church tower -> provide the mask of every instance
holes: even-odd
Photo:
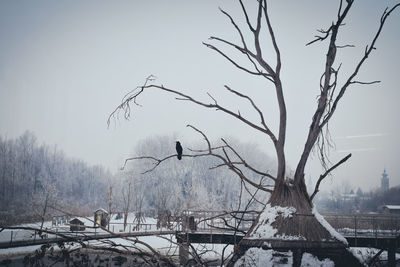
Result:
[[[385,168],[383,174],[382,172],[381,185],[381,189],[382,191],[386,191],[389,190],[389,180],[387,172],[386,174],[386,170]]]

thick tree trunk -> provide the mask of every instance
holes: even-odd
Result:
[[[266,208],[260,215],[251,229],[248,231],[247,236],[250,237],[264,224],[272,223],[263,219],[263,213],[269,211],[266,209],[276,207],[289,208],[294,212],[289,216],[277,216],[271,226],[276,229],[276,233],[271,239],[278,241],[280,237],[285,237],[294,241],[296,236],[298,241],[303,240],[315,242],[321,242],[323,241],[334,242],[338,241],[331,234],[315,217],[313,213],[313,205],[310,199],[303,181],[305,179],[299,179],[300,183],[295,183],[292,181],[277,182],[277,183]],[[254,237],[250,238],[254,240]]]
[[[246,251],[249,247],[260,247],[264,249],[269,249],[299,251],[305,251],[319,249],[323,250],[343,248],[347,245],[335,235],[327,224],[314,214],[313,205],[310,199],[303,181],[304,179],[298,178],[299,184],[292,181],[287,181],[277,182],[268,203],[239,245],[238,255],[233,256],[233,261],[239,259]]]
[[[309,198],[305,184],[303,178],[298,178],[293,181],[299,180],[299,183],[295,183],[292,181],[278,181],[274,189],[268,202],[272,206],[295,207],[297,211],[301,210],[303,212],[311,212],[312,208],[312,204]]]

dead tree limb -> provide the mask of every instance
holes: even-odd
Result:
[[[192,158],[203,157],[209,156],[214,157],[222,161],[219,165],[210,168],[215,168],[225,166],[239,176],[240,179],[245,181],[254,187],[266,192],[271,192],[271,190],[266,188],[265,187],[250,180],[243,172],[238,166],[244,166],[248,169],[259,175],[265,176],[274,181],[277,179],[266,172],[262,172],[256,169],[250,165],[240,156],[238,152],[223,139],[222,140],[226,145],[216,147],[212,147],[211,143],[206,135],[202,131],[195,127],[191,125],[186,126],[190,128],[202,135],[207,144],[207,149],[203,150],[198,150],[197,149],[198,153],[192,154],[183,154],[182,157],[188,157]],[[158,158],[151,156],[142,156],[134,157],[126,159],[123,168],[125,167],[128,161],[135,160],[149,160],[153,161],[154,166],[145,171],[143,174],[148,173],[152,171],[156,168],[162,163],[176,156],[176,154],[172,154],[162,158]],[[227,149],[233,153],[240,161],[231,160],[231,158],[228,154]],[[217,151],[222,151],[222,153],[218,153]],[[192,150],[188,149],[191,151],[196,151]]]
[[[335,89],[337,85],[337,77],[340,66],[336,69],[333,67],[336,57],[337,47],[336,40],[339,32],[339,28],[344,25],[344,21],[354,1],[355,0],[347,0],[346,2],[340,1],[337,21],[332,24],[326,31],[319,31],[323,34],[307,44],[308,45],[312,44],[318,41],[323,41],[329,38],[329,43],[328,50],[326,55],[325,68],[324,72],[321,78],[321,92],[318,101],[317,108],[313,116],[304,148],[300,159],[296,168],[295,179],[296,184],[304,183],[304,169],[310,153],[321,134],[324,127],[328,127],[328,123],[335,112],[340,100],[344,95],[346,91],[351,84],[362,84],[354,80],[363,64],[375,47],[376,42],[388,17],[400,4],[393,6],[390,10],[386,9],[381,18],[379,27],[371,43],[366,48],[363,56],[357,64],[354,70],[345,81],[336,95]],[[373,84],[379,81],[375,81],[370,83],[362,83],[363,84]],[[323,142],[319,149],[324,149]]]
[[[313,200],[314,196],[319,192],[319,188],[320,184],[325,177],[331,172],[345,162],[353,155],[351,154],[349,154],[341,160],[326,171],[324,174],[320,175],[320,176],[316,184],[314,191],[310,197],[310,200]]]

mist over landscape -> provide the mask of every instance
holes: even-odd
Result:
[[[400,40],[400,5],[388,0],[282,2],[268,1],[126,1],[5,1],[0,2],[0,124],[0,234],[0,244],[26,242],[26,247],[76,231],[95,240],[99,231],[106,240],[125,239],[117,247],[133,253],[129,259],[172,266],[193,261],[200,267],[208,261],[220,266],[249,266],[249,259],[263,259],[270,264],[281,260],[292,266],[300,266],[301,262],[332,266],[322,260],[330,253],[307,251],[311,243],[325,242],[348,253],[341,259],[333,252],[332,263],[343,262],[359,253],[369,261],[376,260],[382,251],[357,250],[357,226],[365,234],[392,233],[398,239],[398,212],[400,208],[400,141],[398,73],[400,62],[398,51]],[[211,229],[231,233],[234,241],[224,235],[215,248],[189,248],[189,234]],[[45,256],[51,249],[42,246],[39,250],[0,252],[0,260],[18,253],[18,262],[30,260],[19,255],[28,253]],[[399,247],[375,247],[386,251],[380,262],[393,266]],[[145,248],[125,249],[130,238],[137,238]],[[279,256],[263,253],[282,246],[290,252]],[[85,248],[87,240],[72,239],[72,243]],[[86,262],[101,260],[90,251]],[[60,246],[55,250],[72,252],[76,249]],[[161,242],[157,236],[171,235]],[[291,241],[300,247],[286,247]],[[166,239],[171,247],[164,252]]]

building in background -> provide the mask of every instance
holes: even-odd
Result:
[[[389,180],[387,172],[386,174],[386,170],[385,168],[383,174],[382,172],[381,185],[381,189],[382,191],[386,191],[389,190]]]
[[[400,205],[383,205],[378,208],[378,212],[379,211],[384,214],[393,214],[400,215]]]

